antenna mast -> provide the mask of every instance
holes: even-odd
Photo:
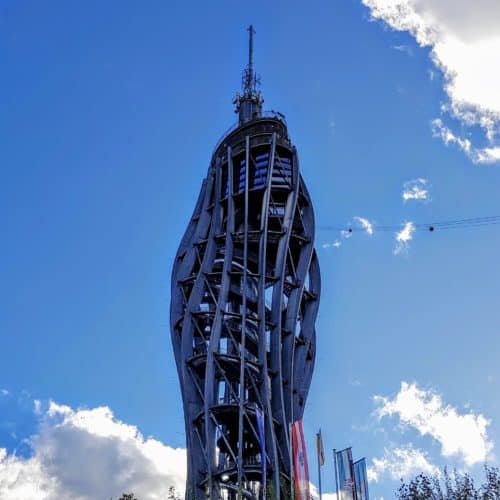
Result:
[[[249,59],[247,69],[245,72],[245,89],[244,87],[245,92],[251,93],[255,91],[256,83],[256,76],[254,75],[253,60],[253,37],[255,30],[251,24],[247,29],[249,33]]]
[[[243,70],[242,87],[242,95],[237,94],[233,102],[236,106],[236,112],[239,113],[240,123],[241,124],[261,116],[263,100],[261,93],[256,89],[260,82],[260,78],[255,74],[254,67],[254,41],[253,36],[255,32],[252,24],[246,29],[249,33],[248,66]]]

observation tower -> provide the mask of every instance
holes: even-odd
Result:
[[[173,267],[170,311],[171,333],[183,402],[187,448],[186,500],[225,499],[291,499],[293,485],[290,426],[303,415],[315,361],[315,323],[320,297],[320,271],[314,244],[314,214],[310,197],[299,170],[297,151],[290,139],[284,115],[262,111],[263,101],[253,63],[253,27],[249,26],[249,62],[243,73],[242,92],[233,99],[239,119],[237,124],[225,134],[216,146],[193,213],[180,244]]]

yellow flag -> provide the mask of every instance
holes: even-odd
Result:
[[[323,444],[321,433],[321,429],[316,435],[317,439],[317,449],[318,459],[320,466],[323,466],[325,462],[325,458]]]

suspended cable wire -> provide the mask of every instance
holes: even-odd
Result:
[[[431,232],[439,230],[460,229],[483,226],[500,224],[500,215],[495,216],[477,217],[452,220],[438,221],[423,223],[412,223],[416,230],[427,230]],[[340,226],[320,226],[319,230],[346,232],[346,233],[359,232],[366,232],[366,228],[356,223],[352,225]],[[397,232],[401,230],[408,221],[397,225],[380,225],[372,224],[371,226],[374,232]]]

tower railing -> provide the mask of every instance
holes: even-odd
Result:
[[[285,115],[277,111],[271,110],[262,111],[262,115],[257,119],[269,118],[278,120],[283,123],[286,128],[287,124]],[[239,121],[234,123],[221,135],[214,148],[212,154],[214,154],[224,141],[229,135],[240,127]]]

